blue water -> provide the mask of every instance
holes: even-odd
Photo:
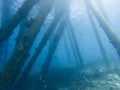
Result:
[[[52,7],[44,20],[44,23],[42,23],[38,26],[41,26],[40,31],[37,35],[33,43],[32,41],[32,45],[27,52],[27,58],[21,59],[22,53],[15,54],[16,47],[23,48],[25,43],[21,43],[24,45],[20,47],[20,41],[16,46],[16,38],[18,37],[22,22],[23,22],[24,18],[20,21],[16,27],[12,29],[13,31],[11,35],[6,39],[2,42],[0,42],[0,90],[58,90],[120,90],[120,70],[119,66],[120,60],[120,56],[118,52],[120,47],[120,43],[115,45],[111,42],[115,40],[113,36],[110,40],[108,33],[107,35],[105,28],[101,26],[100,21],[103,21],[97,18],[92,10],[88,4],[89,12],[86,7],[85,0],[54,0],[53,3],[54,8]],[[117,42],[120,42],[120,11],[119,7],[120,1],[118,0],[89,0],[94,4],[94,8],[99,10],[101,15],[104,17],[108,24],[107,25],[113,28],[113,32],[118,38]],[[59,6],[61,6],[65,4],[65,6],[63,10],[64,14],[62,16],[64,19],[60,19],[58,24],[54,30],[54,31],[49,38],[33,65],[28,75],[26,80],[22,80],[25,81],[20,83],[18,81],[20,77],[26,69],[26,68],[30,61],[32,57],[36,51],[39,44],[47,31],[49,34],[49,28],[55,18],[60,18],[55,16],[56,12],[60,14]],[[3,25],[7,25],[6,21],[7,22],[14,18],[13,17],[22,6],[26,0],[0,0],[0,31]],[[27,16],[26,16],[28,21],[34,19],[38,16],[45,17],[41,16],[48,6],[44,7],[44,3],[49,3],[49,0],[42,0],[35,5],[29,12]],[[12,71],[14,71],[13,68],[19,67],[20,61],[14,63],[13,61],[9,66],[9,61],[12,60],[13,55],[17,56],[14,61],[21,60],[24,62],[21,67],[18,71],[18,75],[15,80],[11,85],[12,80],[9,80],[9,76],[14,78]],[[54,43],[55,38],[57,33],[63,30],[59,27],[61,24],[60,22],[64,23],[69,20],[71,28],[66,24],[63,32],[60,38]],[[21,34],[21,41],[24,36],[32,26],[35,26],[32,31],[37,30],[35,24],[38,21],[32,21],[34,22],[25,28],[23,36]],[[41,75],[40,73],[44,66],[46,67],[48,66],[43,63],[51,58],[51,60],[46,71],[44,69],[45,75]],[[95,27],[92,26],[92,23],[89,14],[90,12],[95,24]],[[55,5],[57,1],[61,2],[55,6]],[[1,79],[6,77],[6,81]],[[53,55],[50,57],[47,58],[48,55]],[[10,26],[15,23],[11,22]],[[25,12],[28,8],[24,8]],[[98,41],[97,37],[99,37],[100,41]],[[84,65],[82,66],[80,59]],[[24,54],[25,49],[24,47],[23,52]],[[94,32],[97,31],[98,35]],[[27,39],[31,38],[26,36]],[[16,86],[17,81],[19,84]],[[67,17],[63,17],[67,14]],[[58,46],[54,48],[56,44]],[[101,47],[100,42],[102,45],[102,49]],[[52,51],[55,50],[54,54]],[[52,52],[49,53],[50,49]],[[40,10],[42,12],[39,14]],[[9,29],[11,27],[8,27],[8,31]],[[40,80],[43,78],[42,82]],[[7,30],[6,32],[5,34],[7,34]],[[70,34],[71,31],[71,37]],[[31,1],[33,0],[28,0]],[[29,33],[32,34],[34,33]],[[106,63],[107,60],[107,65]]]

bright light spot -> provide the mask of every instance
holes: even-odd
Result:
[[[86,9],[84,5],[84,4],[83,0],[74,0],[72,4],[71,5],[70,9],[71,13],[70,11],[70,17],[75,18],[76,19],[81,17],[84,16],[84,15],[86,11],[85,9]]]

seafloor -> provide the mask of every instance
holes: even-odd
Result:
[[[89,68],[86,68],[82,70],[74,68],[75,69],[71,68],[60,68],[56,69],[52,68],[51,69],[48,76],[46,80],[43,81],[44,84],[43,85],[42,83],[44,90],[120,90],[120,69],[118,68],[108,68],[110,69],[103,67],[99,67],[95,68],[91,67],[92,68],[87,67]],[[35,81],[34,77],[37,77],[33,75],[29,80],[31,81],[28,81],[28,82],[32,81],[30,82],[32,83],[28,83],[26,87],[26,90],[34,90],[34,85],[33,85]]]

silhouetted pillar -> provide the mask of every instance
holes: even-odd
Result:
[[[12,34],[14,30],[21,21],[26,17],[27,17],[27,16],[29,12],[33,7],[34,5],[40,1],[42,0],[26,0],[21,7],[21,9],[20,7],[14,16],[13,14],[13,17],[9,19],[9,20],[4,23],[0,29],[0,45],[9,38]]]
[[[53,0],[47,0],[47,3],[44,3],[42,10],[41,9],[35,19],[35,21],[30,27],[19,43],[17,47],[15,49],[10,59],[7,63],[5,67],[2,72],[2,77],[0,77],[0,88],[1,90],[5,90],[11,88],[13,85],[15,81],[21,72],[21,69],[25,62],[27,57],[28,57],[29,51],[32,46],[35,39],[38,34],[39,33],[42,26],[46,18],[46,17],[51,9],[53,4]]]
[[[90,11],[89,7],[86,5],[87,10],[89,19],[90,19],[91,24],[93,28],[93,30],[95,34],[98,44],[101,54],[102,55],[106,66],[110,66],[109,63],[108,57],[104,47],[102,41],[100,37],[100,35],[98,31],[98,29],[96,25],[93,17],[91,12]]]
[[[120,38],[117,34],[112,26],[113,25],[110,25],[106,18],[104,16],[100,11],[95,5],[94,3],[88,0],[86,2],[89,7],[92,11],[98,22],[106,34],[111,44],[113,45],[117,52],[120,58]]]

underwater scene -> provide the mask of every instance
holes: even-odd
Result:
[[[0,90],[120,90],[120,0],[0,0]]]

